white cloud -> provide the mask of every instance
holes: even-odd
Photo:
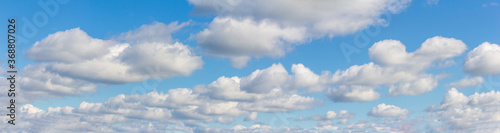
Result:
[[[189,0],[190,3],[194,5],[194,12],[200,13],[205,12],[215,13],[216,16],[208,28],[197,34],[197,41],[210,54],[218,53],[216,56],[231,58],[234,67],[243,67],[251,57],[260,57],[264,56],[273,57],[280,57],[285,55],[287,51],[300,44],[311,39],[327,36],[331,37],[339,35],[350,34],[360,30],[364,29],[368,26],[387,21],[380,17],[385,13],[389,14],[398,12],[404,9],[409,4],[411,0],[355,1],[342,2],[338,1],[288,1],[284,0],[270,1],[261,0],[251,1],[220,1],[210,0],[206,1],[196,0]],[[244,61],[237,61],[233,58],[244,58]],[[271,7],[270,5],[280,5]]]
[[[455,87],[461,89],[461,88],[465,88],[471,86],[477,86],[483,83],[484,79],[481,77],[474,77],[470,78],[464,78],[456,82],[450,83],[449,86]]]
[[[200,56],[196,56],[195,54],[191,52],[188,46],[178,42],[173,44],[153,43],[147,43],[136,45],[124,50],[122,54],[119,57],[122,62],[128,65],[132,66],[131,69],[132,73],[138,73],[146,75],[153,73],[159,75],[155,78],[166,78],[180,75],[185,76],[190,75],[193,71],[201,68],[203,64]],[[149,72],[146,68],[151,67],[155,72]]]
[[[383,66],[389,66],[396,67],[402,69],[406,67],[406,69],[414,71],[418,71],[429,67],[433,63],[437,61],[442,61],[449,58],[457,56],[463,53],[468,47],[461,41],[453,38],[447,38],[438,36],[427,39],[424,43],[423,42],[420,48],[415,51],[411,53],[406,52],[406,48],[400,41],[392,40],[386,40],[375,43],[369,50],[369,54],[371,59]]]
[[[240,82],[241,88],[243,90],[250,93],[268,93],[272,91],[272,90],[276,88],[280,88],[283,84],[287,82],[290,78],[286,69],[280,64],[274,64],[270,67],[262,70],[258,70],[254,71],[251,75],[242,78]]]
[[[333,101],[370,101],[378,99],[379,95],[374,89],[382,85],[389,86],[389,96],[408,95],[417,95],[431,91],[438,85],[437,80],[441,77],[426,73],[432,64],[441,62],[461,54],[466,50],[466,46],[462,41],[452,38],[446,38],[438,36],[427,39],[420,48],[413,52],[407,52],[405,47],[400,41],[394,40],[385,40],[377,42],[369,49],[369,53],[370,59],[374,60],[376,64],[372,62],[361,65],[354,65],[343,71],[339,70],[334,73],[331,79],[332,83],[340,86],[331,90],[327,94]]]
[[[34,60],[47,63],[46,70],[53,73],[73,78],[100,83],[111,83],[115,84],[141,81],[150,78],[156,79],[190,75],[193,71],[201,68],[203,64],[201,57],[192,53],[189,47],[178,42],[174,43],[170,34],[178,30],[188,24],[184,23],[178,25],[176,21],[168,25],[156,22],[151,25],[143,25],[138,29],[121,34],[121,38],[131,43],[122,43],[117,41],[92,38],[79,28],[57,32],[48,36],[40,41],[36,42],[27,52],[27,57]]]
[[[500,122],[500,92],[496,91],[492,91],[483,93],[476,93],[469,96],[465,96],[464,94],[457,91],[456,89],[452,88],[445,94],[442,102],[438,110],[431,112],[431,116],[437,116],[442,122],[442,127],[452,131],[465,132],[494,132],[499,130]]]
[[[296,64],[292,65],[292,71],[293,75],[288,74],[287,70],[283,66],[282,64],[274,64],[270,67],[265,69],[255,71],[248,76],[239,78],[240,77],[221,77],[207,86],[197,86],[193,88],[197,93],[206,94],[215,99],[226,100],[254,100],[275,97],[286,94],[287,95],[295,92],[299,89],[307,89],[307,92],[320,92],[326,88],[329,84],[327,72],[321,75],[321,76],[314,73],[302,64]]]
[[[455,88],[451,88],[444,96],[442,103],[441,101],[441,106],[438,108],[451,108],[457,106],[461,106],[461,105],[466,103],[467,101],[467,97],[462,93],[458,92]]]
[[[294,74],[292,78],[292,82],[289,84],[293,85],[287,88],[294,90],[296,89],[307,88],[307,92],[313,93],[317,93],[323,91],[330,84],[329,77],[329,72],[326,71],[319,75],[316,74],[308,68],[306,67],[302,64],[293,64],[292,67],[292,73]]]
[[[478,46],[468,53],[466,58],[464,60],[463,68],[465,72],[469,73],[469,74],[481,76],[482,75],[489,75],[500,74],[500,62],[498,62],[498,57],[500,57],[500,47],[498,44],[494,44],[487,42],[485,42]]]
[[[244,79],[255,80],[255,78],[246,78],[233,77],[231,78],[221,77],[207,86],[200,85],[195,86],[193,90],[188,88],[171,89],[164,93],[155,90],[145,94],[135,94],[129,95],[121,94],[110,98],[104,102],[90,102],[84,101],[77,107],[52,107],[45,111],[28,104],[21,108],[20,119],[29,119],[28,121],[19,123],[19,127],[6,129],[7,131],[46,132],[84,131],[89,132],[161,132],[167,130],[175,130],[188,132],[192,132],[206,129],[206,123],[215,122],[230,124],[235,121],[235,118],[246,115],[245,120],[256,120],[259,112],[287,112],[312,108],[317,102],[315,98],[298,95],[296,91],[288,91],[284,88],[285,84],[290,82],[293,78],[288,78],[271,91],[257,93],[249,92],[240,89],[240,80]],[[288,75],[287,71],[283,68],[281,64],[275,64],[268,68],[261,70],[257,70],[248,77],[257,77],[272,80],[276,80],[265,76],[273,77],[275,72],[284,72],[286,77],[292,77],[295,75]],[[266,131],[271,130],[270,126],[259,125],[237,129],[243,131]],[[345,111],[335,114],[335,118],[351,118],[350,114]],[[67,80],[72,85],[80,85],[75,81]],[[19,130],[32,125],[37,125],[27,130]],[[76,125],[80,125],[78,129],[69,128]],[[239,98],[233,95],[242,95],[247,97]],[[5,121],[9,119],[2,115],[1,119]],[[5,110],[0,110],[0,113],[6,113]],[[75,94],[80,90],[73,90]],[[3,130],[5,126],[0,126]],[[57,77],[52,80],[57,79],[61,77]],[[45,67],[38,67],[42,69]]]
[[[406,118],[409,114],[410,112],[406,109],[402,109],[399,107],[392,105],[387,105],[383,103],[382,103],[373,108],[369,113],[369,115],[377,117],[392,118]]]

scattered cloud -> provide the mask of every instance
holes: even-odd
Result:
[[[229,124],[235,121],[235,117],[240,117],[246,115],[245,120],[256,120],[259,112],[286,112],[297,110],[309,109],[316,105],[316,98],[298,95],[296,91],[286,91],[285,84],[291,82],[293,78],[277,79],[275,74],[282,73],[287,77],[291,77],[281,64],[275,64],[270,67],[263,70],[257,70],[248,76],[243,78],[235,77],[229,78],[221,77],[207,86],[201,85],[193,87],[195,89],[184,88],[170,89],[166,93],[155,91],[144,94],[139,94],[127,95],[121,94],[110,98],[105,102],[82,102],[77,108],[67,107],[49,108],[47,112],[28,104],[24,105],[21,113],[22,119],[31,119],[28,121],[19,123],[19,128],[25,127],[35,124],[40,127],[31,128],[28,130],[18,130],[21,131],[49,131],[53,132],[74,130],[68,128],[74,124],[81,124],[81,129],[74,129],[79,131],[100,132],[121,132],[138,131],[157,132],[167,130],[180,130],[190,132],[200,129],[205,129],[204,124],[208,122],[215,122]],[[69,80],[54,76],[51,81],[63,85],[78,86],[87,82]],[[273,91],[256,91],[251,89],[261,89],[250,86],[264,84],[268,84],[262,79],[271,80],[278,80],[276,84],[265,85],[262,87],[270,87]],[[69,88],[77,90],[65,90],[65,87],[58,88],[51,87],[50,89],[61,89],[68,93],[78,93],[86,89],[76,88]],[[49,118],[52,119],[65,119],[60,121],[44,121]],[[335,117],[343,117],[348,114],[342,112]],[[43,73],[44,66],[34,67],[43,71],[37,71]],[[255,128],[249,127],[240,130],[252,130]],[[8,120],[7,116],[1,116],[2,120]],[[239,89],[245,85],[250,89]],[[49,81],[39,81],[46,85]],[[242,81],[250,84],[240,85]],[[246,97],[238,97],[239,94],[248,96]],[[120,124],[123,126],[111,126],[115,124]],[[0,113],[8,113],[3,110]],[[293,66],[304,66],[302,64]],[[51,76],[49,73],[44,76]],[[48,128],[51,125],[58,125]],[[263,126],[266,130],[268,126]],[[66,82],[57,81],[55,80],[61,80]],[[17,131],[18,128],[12,129]]]
[[[379,99],[380,95],[379,93],[374,91],[374,88],[367,86],[347,85],[341,85],[341,86],[334,88],[330,88],[325,94],[326,96],[335,102],[362,102],[371,101]]]
[[[141,81],[150,78],[167,78],[177,76],[185,76],[190,75],[193,71],[201,68],[204,63],[200,57],[191,52],[189,47],[173,40],[170,34],[189,24],[187,23],[178,24],[178,22],[173,22],[167,25],[159,22],[155,22],[150,25],[144,25],[134,30],[122,34],[117,38],[126,41],[123,43],[119,40],[104,40],[91,37],[80,28],[76,28],[51,34],[40,41],[37,41],[32,47],[27,50],[27,58],[43,63],[45,67],[45,71],[65,77],[97,83],[116,84]]]
[[[333,84],[340,85],[335,88],[329,89],[326,95],[334,101],[345,101],[349,102],[362,101],[372,101],[377,99],[381,95],[373,89],[384,85],[389,87],[389,95],[393,96],[406,95],[418,95],[433,90],[438,84],[437,80],[441,77],[426,73],[432,64],[442,62],[450,58],[456,57],[461,54],[466,50],[466,46],[462,41],[452,38],[448,38],[438,36],[427,39],[420,48],[415,51],[410,53],[406,51],[406,47],[400,41],[394,40],[385,40],[377,42],[369,49],[369,53],[370,59],[376,61],[365,64],[352,66],[345,70],[338,70],[331,77]]]
[[[247,115],[244,119],[246,121],[252,121],[257,120],[258,116],[258,112],[251,112],[251,113]]]
[[[60,98],[66,96],[75,96],[84,94],[86,92],[97,92],[97,86],[93,83],[82,80],[72,78],[63,76],[46,70],[45,64],[38,64],[34,65],[29,65],[24,67],[19,81],[20,89],[17,90],[23,94],[17,97],[23,99],[17,102],[26,103],[36,99],[40,99],[48,97],[56,97]]]
[[[290,49],[290,44],[297,43],[305,40],[305,28],[287,27],[283,28],[276,24],[264,21],[260,22],[254,22],[253,20],[249,19],[240,20],[231,18],[215,18],[209,26],[209,28],[202,31],[196,35],[197,42],[204,48],[206,49],[207,54],[217,56],[230,58],[233,63],[233,66],[239,68],[245,67],[247,62],[251,56],[262,57],[260,56],[280,57],[285,55],[287,49]]]
[[[351,113],[350,113],[346,110],[340,110],[339,113],[337,113],[334,111],[328,111],[326,114],[322,115],[315,115],[308,117],[301,117],[297,120],[307,120],[320,121],[324,121],[336,119],[350,119],[354,118],[355,114]]]
[[[27,57],[33,60],[46,63],[46,71],[77,79],[81,79],[98,83],[116,84],[141,81],[150,78],[167,78],[175,76],[188,76],[193,71],[201,68],[203,64],[201,57],[192,53],[188,46],[178,42],[173,43],[170,34],[178,30],[188,23],[178,24],[174,22],[168,25],[156,22],[150,25],[143,25],[138,29],[123,33],[121,38],[131,43],[123,43],[113,40],[104,40],[90,37],[82,29],[78,28],[57,32],[48,36],[40,41],[36,42],[27,52]]]

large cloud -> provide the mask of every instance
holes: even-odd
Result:
[[[109,40],[104,40],[93,38],[79,28],[75,28],[68,30],[54,33],[41,40],[36,42],[30,49],[28,49],[26,54],[27,58],[33,60],[37,61],[50,62],[50,61],[57,62],[72,63],[77,62],[81,62],[87,60],[98,58],[107,54],[108,52],[108,48],[116,44],[116,42]]]
[[[78,28],[57,32],[48,36],[40,41],[36,42],[27,52],[27,57],[34,60],[46,63],[46,70],[54,73],[73,78],[100,83],[122,83],[142,81],[148,78],[167,78],[175,76],[185,76],[189,75],[195,70],[200,69],[203,64],[201,57],[192,53],[188,46],[178,42],[174,42],[170,34],[178,30],[188,23],[178,24],[174,22],[168,25],[156,22],[150,25],[143,25],[138,29],[124,33],[119,38],[131,43],[122,43],[118,41],[93,38],[88,35],[82,30]]]
[[[350,34],[360,30],[364,29],[368,26],[386,21],[381,16],[385,13],[389,14],[398,12],[406,7],[410,0],[402,0],[362,1],[358,0],[345,2],[341,1],[288,1],[284,0],[270,1],[260,0],[250,1],[206,0],[208,1],[196,0],[189,0],[190,3],[194,5],[194,12],[210,12],[217,15],[207,29],[202,31],[196,35],[197,41],[210,54],[217,56],[231,58],[234,67],[243,67],[251,57],[261,57],[263,56],[276,57],[284,56],[287,50],[291,49],[296,45],[308,40],[325,36],[331,36]]]
[[[494,44],[487,42],[484,43],[475,48],[466,55],[468,56],[464,59],[464,63],[463,65],[464,71],[470,74],[480,76],[485,75],[500,74],[500,63],[498,60],[500,56],[500,47],[498,44]]]

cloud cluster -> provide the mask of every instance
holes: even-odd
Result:
[[[104,40],[92,38],[79,28],[57,32],[35,43],[27,52],[27,58],[48,64],[47,65],[47,70],[66,76],[74,78],[103,83],[122,83],[142,81],[148,78],[153,74],[156,74],[154,78],[166,78],[174,76],[184,76],[188,75],[193,71],[201,68],[203,62],[200,57],[193,54],[187,46],[177,42],[173,43],[171,38],[170,33],[187,24],[179,25],[175,22],[166,27],[165,24],[156,22],[151,25],[145,25],[136,30],[125,33],[122,35],[125,40],[131,41],[132,44],[119,42],[114,40]],[[161,36],[164,36],[165,40],[160,40]],[[148,72],[147,68],[152,69]],[[159,32],[161,33],[150,33],[152,32]],[[156,36],[148,36],[153,34]],[[140,38],[144,40],[136,39]]]
[[[40,41],[38,41],[26,51],[27,58],[38,62],[38,64],[30,65],[24,68],[22,72],[23,79],[20,87],[24,88],[30,96],[38,96],[29,98],[34,99],[41,96],[56,97],[78,95],[84,92],[92,92],[96,90],[96,83],[111,84],[118,84],[143,81],[150,78],[155,79],[168,78],[178,76],[185,76],[189,75],[194,71],[201,68],[203,64],[201,57],[194,54],[187,45],[177,42],[172,39],[171,34],[189,23],[184,23],[180,24],[173,22],[167,25],[159,22],[155,22],[150,25],[144,25],[134,30],[122,34],[114,39],[106,40],[91,37],[85,32],[79,28],[70,29],[65,31],[60,31],[49,35]]]
[[[500,131],[500,91],[493,91],[481,93],[477,93],[467,96],[453,88],[445,94],[442,101],[440,106],[430,113],[432,117],[433,115],[439,118],[442,122],[442,126],[446,129],[457,131],[468,132],[474,131],[479,132],[491,132]]]
[[[498,62],[498,57],[500,57],[500,46],[497,44],[493,44],[488,42],[484,42],[484,43],[475,48],[467,54],[466,58],[464,60],[463,68],[465,72],[474,75],[480,76],[489,75],[500,74],[500,62]]]
[[[383,103],[382,103],[373,108],[368,114],[372,116],[378,117],[393,118],[404,118],[408,117],[408,116],[410,112],[406,109],[402,109],[399,107],[392,105],[387,105]]]
[[[191,132],[204,129],[207,122],[232,123],[235,117],[246,116],[245,121],[257,120],[258,112],[286,112],[312,108],[316,103],[316,99],[312,97],[300,96],[294,89],[287,89],[286,83],[292,82],[296,75],[290,75],[281,64],[275,64],[270,67],[262,70],[257,70],[246,77],[231,77],[233,78],[221,77],[208,85],[200,85],[196,86],[192,89],[186,88],[170,89],[166,93],[155,91],[144,94],[139,94],[127,95],[121,94],[110,98],[105,102],[82,102],[77,108],[65,107],[49,108],[46,112],[29,104],[24,105],[18,115],[25,119],[14,128],[8,129],[14,131],[32,125],[38,126],[20,131],[42,131],[47,132],[70,131],[69,127],[81,124],[80,129],[73,130],[96,132],[134,132],[138,131],[159,132],[166,130],[180,130]],[[349,115],[345,110],[338,114],[329,113],[329,117],[349,117]],[[299,71],[310,70],[301,64],[293,65],[295,72]],[[279,79],[280,73],[285,75],[285,79]],[[243,128],[241,127],[237,130],[249,130],[254,128]],[[76,81],[68,80],[68,82],[78,85]],[[8,118],[3,115],[2,120],[6,121]],[[271,91],[261,90],[262,86]],[[121,124],[121,126],[112,126],[115,124]],[[55,127],[48,127],[51,125],[58,125]],[[46,120],[50,118],[55,121]]]
[[[331,78],[333,83],[340,86],[331,88],[327,91],[326,95],[334,101],[341,102],[370,101],[378,99],[380,95],[373,90],[382,85],[389,86],[389,95],[393,96],[404,95],[418,95],[432,90],[438,85],[437,81],[440,77],[425,72],[434,63],[441,62],[461,54],[467,49],[466,45],[461,41],[453,38],[448,38],[438,36],[428,39],[422,44],[420,48],[413,52],[407,52],[405,46],[400,41],[394,40],[385,40],[375,43],[369,50],[369,57],[376,62],[372,62],[361,65],[354,65],[343,71],[339,70],[334,73]]]
[[[397,13],[405,8],[412,0],[398,0],[364,1],[356,0],[347,2],[337,1],[288,1],[284,0],[270,1],[261,0],[249,1],[211,0],[188,0],[194,7],[194,13],[211,13],[216,15],[208,28],[200,32],[196,36],[197,42],[211,55],[230,58],[234,66],[239,68],[244,67],[250,58],[266,56],[271,57],[281,57],[285,55],[287,51],[304,42],[309,40],[326,36],[333,37],[333,36],[349,34],[364,29],[368,26],[382,23],[386,21],[382,16]]]

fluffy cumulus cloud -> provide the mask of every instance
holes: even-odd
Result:
[[[168,78],[176,76],[188,76],[194,71],[200,69],[204,63],[200,56],[195,55],[188,46],[174,40],[170,35],[188,24],[184,23],[173,22],[167,25],[159,22],[154,22],[153,24],[141,26],[137,29],[121,34],[119,36],[109,40],[105,40],[91,37],[84,31],[79,28],[70,29],[65,31],[60,31],[49,35],[40,41],[38,41],[26,51],[27,58],[38,62],[37,64],[26,66],[22,72],[23,81],[20,86],[26,94],[30,96],[27,101],[41,97],[57,97],[79,95],[85,92],[95,92],[97,83],[112,84],[117,84],[142,81],[150,78],[155,79]]]
[[[339,1],[289,1],[283,0],[271,1],[259,0],[253,1],[207,0],[188,0],[195,7],[193,12],[197,13],[206,12],[216,14],[216,16],[207,29],[200,32],[196,35],[196,40],[206,51],[209,54],[217,56],[230,58],[234,67],[244,67],[250,58],[266,56],[271,57],[280,57],[285,55],[287,51],[302,43],[311,39],[327,36],[332,37],[332,36],[349,34],[364,29],[368,26],[377,24],[386,21],[381,17],[384,15],[397,13],[405,8],[410,2],[410,0],[402,0],[362,1],[358,0],[345,2]]]
[[[392,105],[387,105],[383,103],[382,103],[373,108],[368,114],[372,116],[378,117],[391,118],[406,118],[409,114],[410,113],[409,110],[405,109],[403,109],[399,107]]]
[[[229,78],[221,77],[210,84],[196,86],[192,89],[186,88],[171,89],[164,93],[155,90],[149,93],[128,95],[121,94],[110,98],[104,102],[83,102],[77,107],[51,107],[46,111],[28,104],[23,106],[19,115],[22,122],[18,123],[15,128],[9,128],[9,130],[30,132],[34,131],[49,132],[71,131],[75,130],[93,132],[161,132],[167,130],[179,130],[187,132],[202,131],[212,131],[206,127],[206,123],[213,122],[231,124],[238,117],[250,121],[256,120],[259,112],[287,112],[297,110],[310,109],[317,103],[316,99],[312,97],[301,96],[295,91],[285,90],[286,84],[294,80],[294,75],[289,75],[281,64],[275,64],[270,67],[262,70],[257,70],[248,76],[240,78],[236,77]],[[43,87],[50,86],[52,82],[68,86],[75,86],[81,88],[62,87],[46,87],[46,89],[52,89],[65,90],[60,92],[73,94],[92,90],[94,88],[85,88],[87,82],[76,80],[63,79],[54,75],[53,81],[36,81]],[[258,125],[250,127],[235,126],[232,130],[245,131],[265,131],[270,130],[270,126],[262,125]],[[341,111],[340,113],[328,112],[328,119],[339,118],[352,118],[351,114],[346,111]],[[258,85],[263,82],[274,82],[281,84],[271,84],[263,85],[272,91],[263,91],[251,86]],[[286,80],[276,78],[276,73],[285,73]],[[2,120],[6,122],[9,116],[1,116]],[[82,125],[77,129],[69,128],[76,125]],[[43,73],[43,67],[34,68]],[[260,80],[255,78],[261,78],[271,81]],[[245,85],[239,84],[243,82],[250,83]],[[244,86],[249,87],[248,89],[240,89]],[[31,125],[36,125],[36,127],[26,128]],[[48,91],[39,90],[48,94]],[[46,76],[52,76],[49,72]],[[238,95],[246,96],[248,97],[239,97]],[[7,113],[4,109],[1,113]],[[305,67],[301,69],[310,70]],[[304,66],[300,64],[295,66]],[[122,126],[113,126],[118,124]]]
[[[346,125],[345,127],[341,129],[341,132],[417,132],[428,131],[432,132],[432,130],[428,130],[429,126],[426,125],[429,124],[436,124],[436,122],[427,120],[417,120],[391,119],[387,119],[379,120],[381,119],[377,119],[373,120],[368,120],[358,121],[358,122]],[[423,124],[423,126],[417,126],[416,123]]]
[[[201,68],[203,62],[200,57],[191,52],[188,46],[178,42],[173,43],[170,34],[187,24],[184,23],[179,25],[175,22],[167,26],[162,23],[155,22],[151,25],[146,25],[142,26],[138,29],[122,34],[123,38],[131,43],[123,43],[113,40],[104,40],[90,37],[82,30],[78,28],[57,32],[37,42],[28,50],[27,54],[28,58],[38,61],[43,62],[47,64],[47,70],[62,75],[74,78],[103,83],[122,83],[142,81],[148,78],[167,78],[175,76],[184,76],[188,75],[193,71]],[[72,56],[64,56],[69,53]],[[163,35],[165,39],[161,39]]]
[[[484,75],[493,75],[500,74],[500,62],[498,62],[498,60],[500,56],[500,47],[498,44],[494,44],[487,42],[485,42],[472,50],[472,51],[469,52],[464,60],[463,68],[465,72],[469,73],[469,74],[481,76]]]
[[[454,88],[451,88],[444,96],[441,105],[429,113],[431,116],[438,117],[442,123],[442,130],[448,130],[462,132],[496,132],[500,131],[500,91],[493,91],[481,93],[477,93],[467,96],[460,92]]]
[[[374,89],[383,85],[389,87],[389,95],[393,96],[404,95],[418,95],[433,90],[438,84],[439,75],[433,75],[425,72],[435,63],[439,63],[463,53],[467,48],[465,44],[461,41],[453,38],[448,38],[438,36],[427,39],[420,48],[413,52],[407,52],[405,46],[400,41],[394,40],[385,40],[375,43],[369,50],[370,59],[375,61],[365,64],[352,66],[345,70],[338,70],[331,76],[331,81],[339,87],[329,89],[326,95],[334,101],[370,101],[378,99],[379,95]]]

